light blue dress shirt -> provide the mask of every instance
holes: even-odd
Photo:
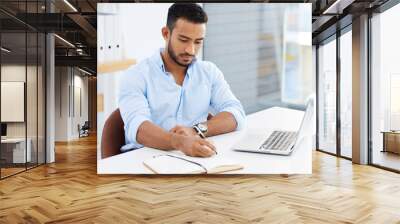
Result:
[[[237,124],[237,130],[243,129],[245,122],[245,114],[242,106],[239,100],[233,94],[221,71],[212,63],[196,59],[189,65],[182,86],[177,85],[172,74],[166,71],[160,54],[164,49],[160,49],[152,56],[133,66],[121,75],[119,81],[118,104],[124,124],[125,136],[126,145],[120,149],[124,151],[131,149],[143,147],[142,145],[136,142],[136,138],[138,127],[145,121],[150,121],[155,124],[168,131],[176,125],[181,125],[190,127],[198,123],[206,121],[209,111],[213,111],[215,114],[223,111],[230,112],[236,120]]]

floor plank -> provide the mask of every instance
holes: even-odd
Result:
[[[58,143],[56,147],[56,163],[42,166],[0,181],[0,223],[212,223],[400,223],[400,175],[369,166],[355,165],[349,161],[318,152],[313,152],[313,175],[247,175],[197,176],[193,175],[181,176],[109,175],[96,175],[96,138],[93,136],[68,143]]]

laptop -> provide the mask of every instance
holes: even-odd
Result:
[[[305,132],[307,127],[310,122],[312,118],[314,108],[314,104],[311,99],[307,104],[307,108],[302,120],[300,127],[297,131],[275,130],[268,136],[263,135],[258,133],[253,133],[249,132],[237,143],[231,148],[236,151],[249,152],[270,154],[281,155],[290,155],[295,148],[300,139],[300,134]]]

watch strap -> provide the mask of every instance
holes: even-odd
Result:
[[[194,125],[193,128],[201,138],[205,138],[205,135],[204,134],[197,125]]]

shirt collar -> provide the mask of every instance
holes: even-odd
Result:
[[[164,50],[164,48],[161,48],[157,50],[152,57],[152,58],[158,67],[166,74],[167,74],[167,70],[166,72],[164,64],[161,54]],[[192,62],[189,66],[187,70],[187,75],[190,76],[193,72],[193,66],[197,60],[197,58],[195,57]]]

